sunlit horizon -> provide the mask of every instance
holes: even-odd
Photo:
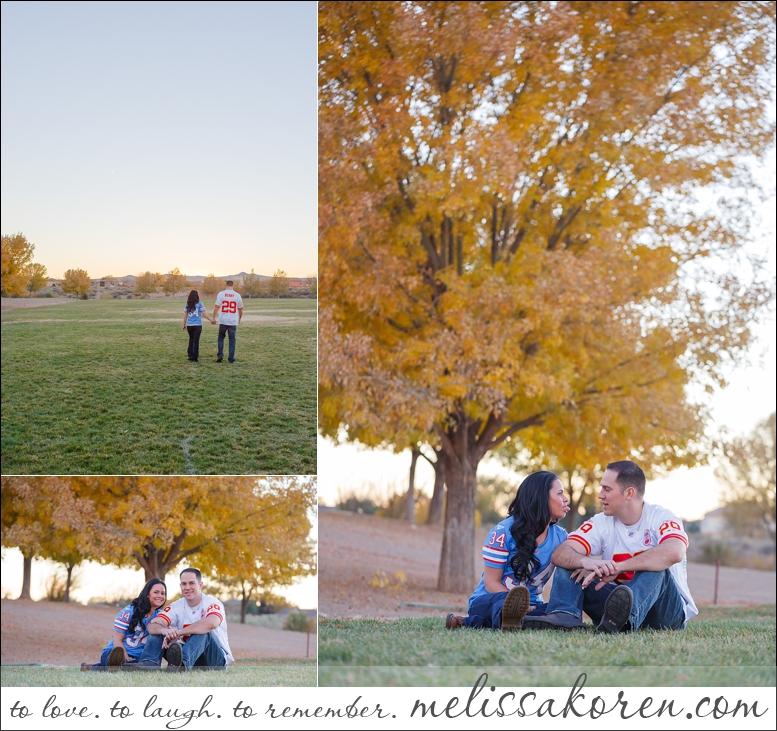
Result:
[[[137,595],[145,584],[144,572],[139,569],[120,568],[111,564],[104,565],[91,561],[86,561],[75,569],[76,582],[71,594],[71,603],[84,605],[103,602],[112,604],[121,599],[128,599]],[[21,591],[23,559],[18,548],[4,548],[2,558],[2,582],[0,589],[3,599],[17,599]],[[296,578],[291,586],[271,587],[273,592],[285,598],[291,604],[302,610],[317,608],[317,576]],[[50,560],[37,558],[32,561],[31,598],[35,601],[45,600],[47,596],[47,584],[56,572],[64,577],[64,566]],[[180,594],[177,578],[184,564],[168,572],[165,578],[170,598]],[[205,577],[205,590],[208,591],[208,581]]]

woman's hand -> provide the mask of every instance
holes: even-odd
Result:
[[[589,576],[593,572],[582,568],[580,568],[573,571],[570,577],[575,580],[575,583],[580,583]]]

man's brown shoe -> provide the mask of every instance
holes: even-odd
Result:
[[[530,608],[530,591],[525,587],[521,586],[512,588],[505,599],[502,609],[501,618],[501,627],[502,631],[516,631],[522,629],[522,621]]]
[[[464,626],[465,621],[464,617],[449,613],[446,618],[446,624],[445,622],[446,629],[450,630],[454,630]]]

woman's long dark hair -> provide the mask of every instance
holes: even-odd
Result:
[[[197,290],[191,290],[188,296],[186,307],[186,312],[195,312],[196,306],[200,300]]]
[[[149,594],[153,587],[158,584],[162,584],[165,588],[165,595],[167,591],[166,583],[157,578],[153,578],[146,583],[138,596],[132,600],[131,605],[133,609],[132,617],[129,623],[126,633],[129,635],[133,634],[138,624],[148,613],[151,609],[151,602],[149,598]]]
[[[530,475],[520,484],[515,497],[508,509],[508,515],[514,517],[511,534],[516,544],[517,551],[511,561],[511,566],[516,577],[520,582],[528,583],[533,572],[537,570],[540,564],[534,557],[537,536],[544,531],[551,521],[549,501],[549,493],[553,483],[559,480],[558,476],[551,472],[541,471]]]

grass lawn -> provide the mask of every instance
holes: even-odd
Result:
[[[489,684],[504,686],[571,686],[581,672],[587,673],[587,686],[775,686],[775,605],[742,608],[732,607],[702,608],[700,616],[693,619],[684,631],[670,632],[642,631],[614,636],[600,635],[591,629],[578,632],[527,631],[511,633],[466,629],[446,631],[443,618],[381,620],[328,618],[319,622],[319,686],[471,686],[484,670],[489,676]]]
[[[215,363],[217,328],[204,321],[198,364],[187,361],[188,336],[182,329],[184,299],[94,300],[63,305],[2,311],[2,474],[316,474],[316,301],[307,300],[248,299],[237,335],[236,364]],[[210,314],[214,300],[203,300]]]
[[[239,660],[223,672],[207,671],[193,671],[188,673],[146,672],[81,672],[79,668],[69,667],[29,667],[3,666],[0,674],[3,687],[23,687],[34,686],[57,687],[187,687],[233,687],[272,686],[287,687],[302,686],[315,687],[317,680],[316,659],[307,660],[275,659],[262,658],[254,660]]]

